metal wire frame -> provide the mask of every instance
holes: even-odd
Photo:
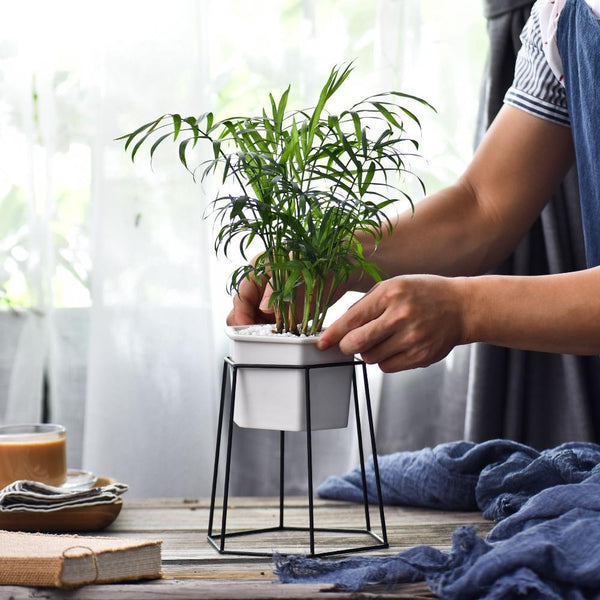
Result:
[[[371,404],[366,366],[364,361],[356,359],[346,362],[315,365],[258,364],[236,363],[229,357],[225,357],[223,368],[212,486],[207,537],[210,544],[220,553],[247,556],[262,556],[271,557],[274,552],[243,550],[230,550],[225,548],[225,541],[229,538],[275,532],[288,531],[309,532],[309,550],[306,554],[311,557],[320,557],[385,548],[389,547],[385,520]],[[227,520],[231,459],[233,439],[233,422],[238,369],[283,369],[304,370],[305,384],[305,404],[309,526],[305,527],[286,526],[284,522],[285,503],[284,490],[284,475],[285,431],[280,431],[279,498],[279,524],[273,527],[227,532]],[[365,528],[327,528],[315,527],[314,519],[312,449],[310,374],[313,369],[349,366],[354,366],[352,374],[352,387],[355,411],[357,438],[361,473],[365,522]],[[375,480],[381,535],[372,530],[369,507],[356,372],[360,366],[362,370],[365,394],[365,398]],[[225,408],[227,377],[231,372],[231,383],[227,438],[225,472],[223,488],[223,503],[220,533],[213,534],[214,515]],[[343,548],[322,552],[315,552],[315,532],[363,534],[373,539],[376,543],[359,547]]]

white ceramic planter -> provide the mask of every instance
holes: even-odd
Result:
[[[304,369],[284,369],[238,368],[237,373],[234,420],[239,427],[287,431],[302,431],[306,429],[305,399],[306,387]],[[348,362],[352,358],[342,354],[336,347],[322,352],[316,348],[316,338],[305,338],[265,335],[248,335],[239,332],[246,327],[227,327],[226,332],[230,339],[230,358],[237,364],[261,364],[309,365]],[[347,426],[353,366],[347,366],[310,369],[311,430],[343,428]]]

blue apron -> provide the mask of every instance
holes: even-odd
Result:
[[[592,267],[600,265],[600,23],[584,0],[568,0],[559,17],[557,36],[558,47],[563,65],[567,100],[575,149],[587,266]]]

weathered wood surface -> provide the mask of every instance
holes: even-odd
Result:
[[[5,600],[164,600],[218,599],[241,600],[257,599],[276,600],[284,598],[303,600],[322,597],[349,600],[379,598],[420,600],[436,598],[424,583],[396,585],[392,588],[375,586],[357,594],[336,590],[332,596],[332,586],[322,585],[281,584],[276,581],[270,558],[220,555],[206,540],[209,506],[207,499],[145,499],[126,501],[119,517],[102,535],[151,539],[162,539],[163,578],[159,580],[126,584],[98,585],[86,586],[73,591],[9,586],[0,586],[0,599]],[[479,527],[484,534],[491,526],[479,513],[439,511],[406,507],[386,507],[385,512],[390,549],[376,550],[369,554],[394,554],[414,545],[427,544],[445,549],[450,547],[452,533],[457,526],[467,524]],[[235,498],[230,501],[227,531],[278,525],[278,501],[272,498]],[[315,527],[364,527],[364,509],[358,505],[331,501],[315,500]],[[266,536],[251,536],[227,540],[227,548],[291,551],[306,551],[306,546],[297,545],[303,534],[285,532]],[[319,534],[315,540],[317,551],[373,543],[363,536]],[[306,498],[286,498],[285,525],[307,525]],[[379,522],[377,510],[372,506],[371,519],[376,531]],[[220,513],[216,511],[215,529],[220,528]],[[294,538],[288,543],[284,538]]]

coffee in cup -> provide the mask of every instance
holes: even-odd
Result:
[[[59,486],[65,483],[67,474],[66,459],[66,430],[62,425],[54,424],[22,424],[0,426],[0,489],[17,480],[32,480],[54,486]]]

